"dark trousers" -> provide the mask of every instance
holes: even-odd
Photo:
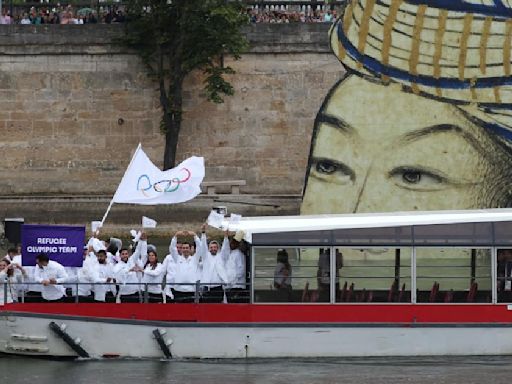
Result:
[[[79,295],[79,302],[82,303],[90,303],[97,302],[94,299],[94,295],[92,294],[88,296]],[[73,299],[74,301],[74,298]]]
[[[120,295],[120,301],[123,303],[139,303],[142,297],[139,293],[133,293],[135,294],[125,295]]]
[[[181,292],[174,289],[172,290],[174,297],[174,302],[179,303],[193,303],[195,298],[195,292]]]
[[[57,300],[48,300],[42,299],[43,302],[48,303],[61,303],[65,302],[66,297],[64,296],[59,299]]]
[[[201,302],[206,303],[222,303],[224,298],[224,290],[222,286],[217,286],[215,287],[208,287],[202,294]]]
[[[116,296],[110,291],[106,293],[105,297],[105,301],[98,301],[94,300],[94,302],[101,303],[101,302],[110,303],[115,303],[116,301]]]
[[[43,302],[41,292],[31,291],[29,291],[24,294],[24,302],[27,303],[32,303]],[[20,300],[21,302],[21,298],[20,296]]]
[[[248,303],[249,301],[249,293],[247,290],[240,288],[233,288],[228,290],[227,289],[226,294],[228,303]]]

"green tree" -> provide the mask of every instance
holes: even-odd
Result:
[[[126,32],[122,42],[136,50],[148,68],[149,74],[159,84],[160,102],[163,112],[161,125],[165,138],[164,169],[172,168],[175,164],[176,154],[182,119],[182,95],[184,78],[192,71],[199,70],[205,74],[205,96],[214,103],[223,103],[223,95],[234,95],[234,90],[231,84],[225,79],[225,75],[234,73],[233,69],[224,65],[223,56],[230,56],[237,60],[248,47],[248,43],[242,31],[242,27],[249,22],[242,3],[238,1],[214,0],[127,0],[127,15]]]

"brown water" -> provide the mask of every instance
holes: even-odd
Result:
[[[0,357],[1,383],[55,384],[108,383],[130,384],[137,383],[221,384],[292,383],[296,384],[309,383],[333,383],[384,384],[417,383],[484,384],[509,383],[512,377],[512,357],[459,357],[413,358],[301,359],[262,360],[222,360],[156,361],[127,360],[119,361],[53,361],[34,359],[5,357]]]

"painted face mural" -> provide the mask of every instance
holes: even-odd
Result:
[[[512,205],[512,78],[511,74],[512,32],[512,1],[499,0],[357,0],[349,3],[341,17],[330,32],[331,47],[346,69],[348,75],[333,88],[327,96],[316,118],[301,210],[305,214],[484,208],[505,207]]]

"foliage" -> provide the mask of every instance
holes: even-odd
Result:
[[[249,21],[243,11],[243,4],[238,1],[214,0],[128,0],[126,9],[127,13],[126,34],[122,42],[136,50],[148,68],[148,74],[159,83],[160,101],[163,110],[162,127],[166,136],[166,153],[164,157],[164,168],[174,167],[177,141],[181,125],[183,80],[191,71],[200,70],[205,74],[205,95],[211,102],[222,103],[224,95],[232,95],[234,91],[230,83],[225,79],[225,75],[234,73],[233,69],[223,65],[223,58],[226,54],[238,60],[249,44],[240,29]]]

